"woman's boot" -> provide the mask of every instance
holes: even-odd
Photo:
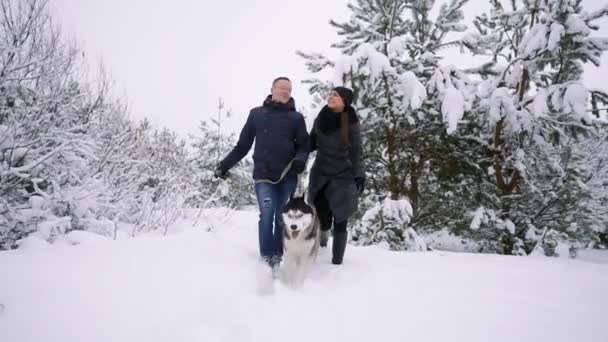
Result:
[[[332,244],[332,263],[337,265],[342,264],[343,259],[347,242],[347,231],[334,231],[334,234]]]
[[[329,240],[330,231],[329,229],[325,230],[321,229],[320,234],[320,247],[325,247],[327,246],[328,238]]]

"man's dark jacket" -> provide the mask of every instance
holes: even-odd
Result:
[[[266,179],[272,181],[277,181],[290,162],[295,159],[306,163],[309,152],[309,139],[303,115],[296,111],[293,97],[285,104],[274,102],[269,94],[262,106],[252,109],[242,130],[237,144],[219,166],[226,171],[231,168],[243,158],[249,151],[255,139],[255,144],[253,156],[254,165],[253,176],[254,180]],[[298,176],[291,169],[285,177],[293,177]]]

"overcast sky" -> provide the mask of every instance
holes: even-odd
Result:
[[[251,107],[260,105],[268,93],[272,79],[280,75],[289,76],[294,82],[293,96],[299,109],[305,109],[305,115],[317,115],[306,111],[310,100],[306,87],[299,82],[310,76],[296,50],[311,52],[328,52],[330,44],[338,40],[334,29],[328,23],[329,19],[346,20],[349,15],[345,0],[323,0],[289,1],[283,0],[227,1],[175,0],[51,0],[52,9],[65,32],[80,43],[93,67],[102,59],[116,83],[119,93],[127,97],[132,117],[137,119],[148,117],[156,126],[166,126],[185,137],[189,133],[196,133],[199,121],[215,113],[220,95],[228,107],[233,109],[234,117],[229,124],[234,130],[239,130]],[[588,85],[606,88],[605,80],[608,76],[608,56],[603,56],[604,65],[600,71],[590,67]],[[487,7],[488,0],[471,0],[465,11],[468,20]],[[589,9],[605,5],[606,1],[586,0]],[[467,63],[467,58],[453,58],[453,64],[461,65]],[[604,20],[601,34],[608,37],[608,22]]]

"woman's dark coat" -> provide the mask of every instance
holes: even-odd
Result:
[[[340,114],[333,112],[325,105],[315,120],[310,135],[310,152],[317,151],[316,157],[310,173],[309,186],[309,197],[311,204],[323,189],[336,223],[348,218],[357,210],[358,194],[355,178],[364,178],[364,174],[362,158],[362,145],[359,121],[355,110],[349,106],[344,110],[348,114],[350,146],[345,146],[341,140],[340,125],[341,125]]]

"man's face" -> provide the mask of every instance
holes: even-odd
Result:
[[[290,82],[286,80],[280,80],[275,82],[271,89],[272,99],[273,101],[282,103],[286,103],[290,100],[291,96],[292,87]]]

